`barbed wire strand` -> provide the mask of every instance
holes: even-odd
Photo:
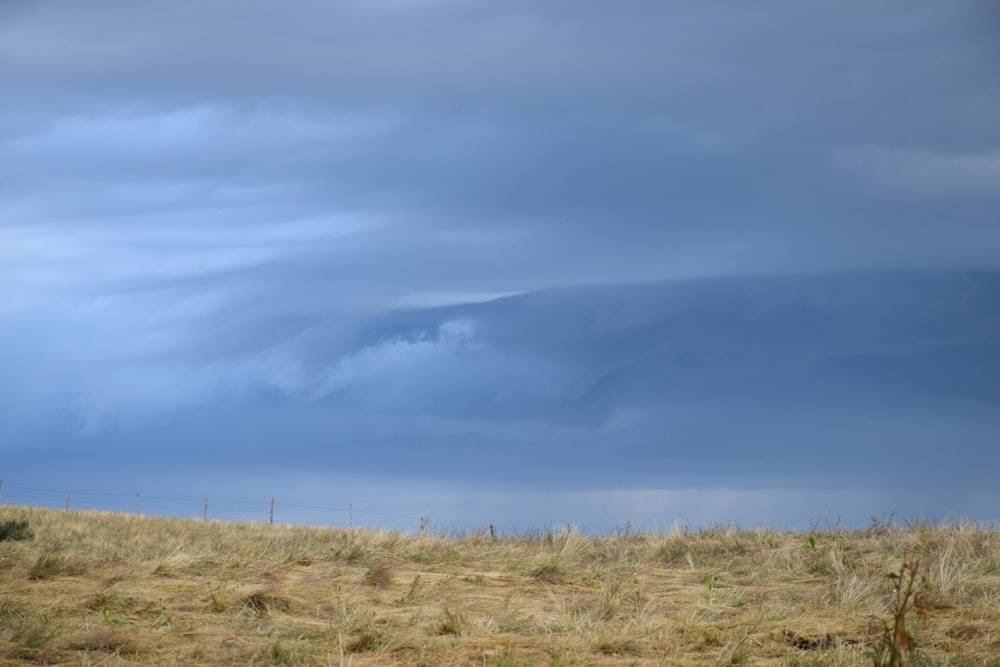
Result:
[[[4,484],[0,504],[9,504],[13,501],[34,501],[28,505],[62,510],[66,505],[62,495],[69,493],[70,501],[93,497],[122,499],[121,508],[114,502],[115,510],[130,514],[132,501],[136,499],[136,494],[70,489],[51,489]],[[366,521],[364,525],[380,524],[396,527],[392,522],[378,520],[377,518],[398,520],[425,528],[432,527],[438,530],[445,526],[453,530],[457,527],[476,530],[485,528],[489,523],[476,523],[447,520],[437,520],[422,516],[412,516],[361,509],[348,502],[340,507],[312,505],[303,505],[296,503],[275,503],[275,509],[293,509],[329,513],[331,518],[343,519],[342,523],[348,523],[352,514],[377,519]],[[256,505],[264,509],[268,508],[271,499],[257,500],[214,498],[210,495],[198,498],[173,496],[143,496],[140,491],[138,495],[142,502],[151,501],[197,504],[197,509],[193,508],[187,511],[177,508],[173,510],[163,510],[156,507],[143,507],[141,514],[149,516],[202,518],[201,504],[208,500],[210,509],[209,516],[253,516],[252,512],[242,509],[231,509],[227,505]],[[72,510],[106,510],[107,507],[82,507],[73,503]],[[510,532],[515,529],[508,526],[493,526]],[[60,500],[47,500],[55,496]],[[10,493],[10,491],[30,493]]]

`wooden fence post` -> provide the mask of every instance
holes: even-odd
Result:
[[[349,528],[353,528],[353,503],[349,504]],[[2,485],[2,480],[0,480],[0,485]]]
[[[273,525],[274,513],[274,504],[275,500],[272,496],[270,503],[270,517],[269,521],[270,525]]]
[[[137,515],[141,515],[141,503],[140,496],[139,492],[137,492],[136,497],[136,511]]]
[[[204,503],[204,521],[207,522],[208,506],[208,500],[206,496]]]
[[[67,512],[69,511],[70,497],[70,493],[68,489],[66,490],[65,499],[65,511]]]

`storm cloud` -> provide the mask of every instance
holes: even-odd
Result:
[[[369,503],[404,517],[430,505],[442,521],[575,522],[600,530],[617,521],[667,526],[672,520],[806,522],[843,514],[853,522],[883,512],[997,520],[994,484],[1000,386],[1000,98],[998,12],[985,2],[808,5],[780,1],[720,8],[696,2],[353,2],[67,3],[15,1],[0,6],[0,438],[4,499],[16,503],[16,488],[64,489],[85,475],[111,493],[166,486],[185,496],[254,485],[316,505]],[[530,495],[536,514],[518,509]]]

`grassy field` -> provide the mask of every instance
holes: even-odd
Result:
[[[145,665],[655,665],[871,665],[886,622],[893,622],[893,573],[911,558],[919,561],[918,582],[926,618],[912,610],[904,620],[919,649],[917,665],[1000,665],[1000,532],[966,524],[947,527],[874,524],[870,530],[853,532],[830,529],[810,534],[730,528],[590,538],[569,530],[494,539],[487,534],[445,538],[374,531],[210,522],[91,512],[69,512],[0,506],[0,524],[10,529],[0,545],[0,664]],[[16,528],[26,520],[31,538]]]

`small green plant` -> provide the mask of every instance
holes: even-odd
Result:
[[[102,608],[102,616],[103,620],[106,624],[119,625],[128,625],[133,623],[132,621],[113,615],[108,608]]]
[[[271,664],[282,665],[286,665],[293,664],[294,657],[291,650],[283,646],[279,639],[269,646],[269,660]]]
[[[605,584],[597,613],[598,618],[602,621],[608,621],[614,618],[618,615],[622,599],[620,582],[616,581],[611,581]]]
[[[398,606],[405,606],[413,604],[416,600],[418,591],[420,584],[420,575],[418,574],[413,578],[406,594],[395,600],[395,604]]]
[[[710,602],[714,602],[714,589],[718,582],[717,578],[713,575],[704,575],[701,580],[701,582],[706,588],[708,592]]]
[[[902,667],[915,664],[917,657],[916,637],[927,618],[926,580],[922,579],[919,588],[917,584],[917,574],[919,563],[911,560],[903,564],[898,573],[891,573],[887,575],[894,587],[891,612],[892,618],[882,624],[881,637],[870,653],[874,667]],[[912,617],[911,612],[917,615],[917,620],[911,622]]]
[[[805,547],[808,551],[816,551],[816,541],[815,536],[810,535],[808,538],[807,543]]]
[[[443,617],[437,628],[437,634],[442,635],[460,635],[464,633],[468,626],[468,621],[466,617],[462,612],[445,607],[443,611]]]
[[[33,539],[34,536],[29,527],[28,521],[26,520],[10,520],[0,523],[0,541],[23,541]]]

